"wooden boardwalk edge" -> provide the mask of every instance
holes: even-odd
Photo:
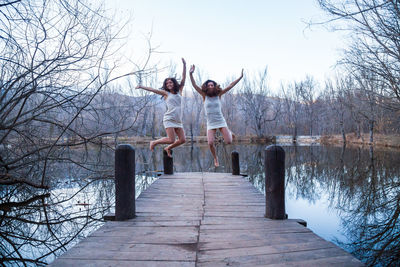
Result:
[[[301,219],[271,220],[264,217],[265,197],[241,176],[235,176],[225,173],[177,173],[173,175],[163,175],[141,194],[136,203],[136,218],[124,221],[109,221],[81,242],[54,261],[50,266],[218,266],[244,266],[282,265],[308,266],[317,265],[364,266],[361,262],[344,250],[314,234],[310,229],[304,226],[305,222]]]

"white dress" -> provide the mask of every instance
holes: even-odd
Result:
[[[222,113],[220,97],[219,96],[211,97],[207,96],[205,97],[204,106],[205,110],[207,119],[207,130],[214,129],[218,129],[223,127],[227,127],[227,124]]]
[[[181,96],[179,93],[175,94],[170,93],[167,91],[168,96],[166,99],[167,110],[164,115],[163,119],[163,123],[165,128],[183,128],[182,122],[181,105]]]

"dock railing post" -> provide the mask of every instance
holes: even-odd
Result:
[[[239,153],[237,151],[233,151],[231,154],[232,164],[232,175],[240,175],[240,171],[239,158]]]
[[[265,188],[266,206],[266,210],[265,217],[272,219],[286,219],[287,217],[285,210],[285,152],[281,146],[273,145],[269,145],[265,150]]]
[[[115,194],[116,198],[115,209],[115,220],[118,221],[130,219],[135,217],[135,150],[131,145],[127,144],[121,144],[117,146],[115,153]]]
[[[164,149],[163,151],[163,158],[164,174],[173,174],[173,158],[168,156],[167,152]],[[174,151],[171,151],[171,157],[173,152]]]

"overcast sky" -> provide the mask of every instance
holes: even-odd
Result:
[[[213,79],[220,83],[224,83],[228,79],[239,76],[240,70],[244,68],[247,75],[259,71],[268,65],[269,77],[269,84],[274,91],[278,90],[280,83],[285,83],[303,79],[307,74],[314,76],[316,80],[323,84],[324,79],[333,73],[333,67],[340,56],[340,49],[344,47],[344,38],[339,33],[331,32],[321,27],[316,26],[309,29],[303,21],[318,20],[323,19],[325,15],[319,8],[315,0],[295,0],[281,1],[259,0],[204,0],[198,1],[180,0],[105,0],[111,9],[116,9],[117,18],[131,16],[131,38],[128,44],[129,49],[125,54],[132,58],[145,54],[143,36],[152,31],[152,44],[159,47],[158,50],[167,53],[155,54],[153,60],[164,62],[175,62],[179,64],[177,70],[180,74],[181,67],[180,58],[184,57],[189,65],[194,64],[206,74],[204,78]],[[168,74],[161,73],[162,78]]]

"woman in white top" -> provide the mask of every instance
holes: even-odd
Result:
[[[204,82],[201,88],[197,86],[195,81],[193,77],[193,73],[196,68],[193,64],[190,69],[190,78],[193,86],[198,93],[203,97],[204,105],[205,110],[207,119],[207,138],[209,147],[212,154],[214,158],[214,165],[218,168],[219,163],[214,144],[216,130],[219,129],[222,134],[225,144],[231,144],[232,140],[232,134],[227,125],[224,117],[221,110],[221,103],[220,99],[222,95],[226,93],[231,89],[242,79],[243,75],[243,70],[242,68],[241,76],[230,84],[225,89],[221,89],[219,85],[213,80],[208,80]]]
[[[186,62],[182,57],[183,66],[183,70],[181,83],[179,84],[175,78],[166,78],[163,83],[163,87],[159,90],[139,85],[135,89],[143,89],[157,94],[162,95],[166,102],[167,110],[164,115],[163,120],[164,127],[168,136],[157,140],[150,142],[150,149],[152,152],[157,144],[170,144],[164,149],[171,158],[171,149],[185,143],[185,135],[182,123],[181,104],[181,100],[182,92],[184,87],[186,76]],[[176,140],[175,134],[179,138]]]

